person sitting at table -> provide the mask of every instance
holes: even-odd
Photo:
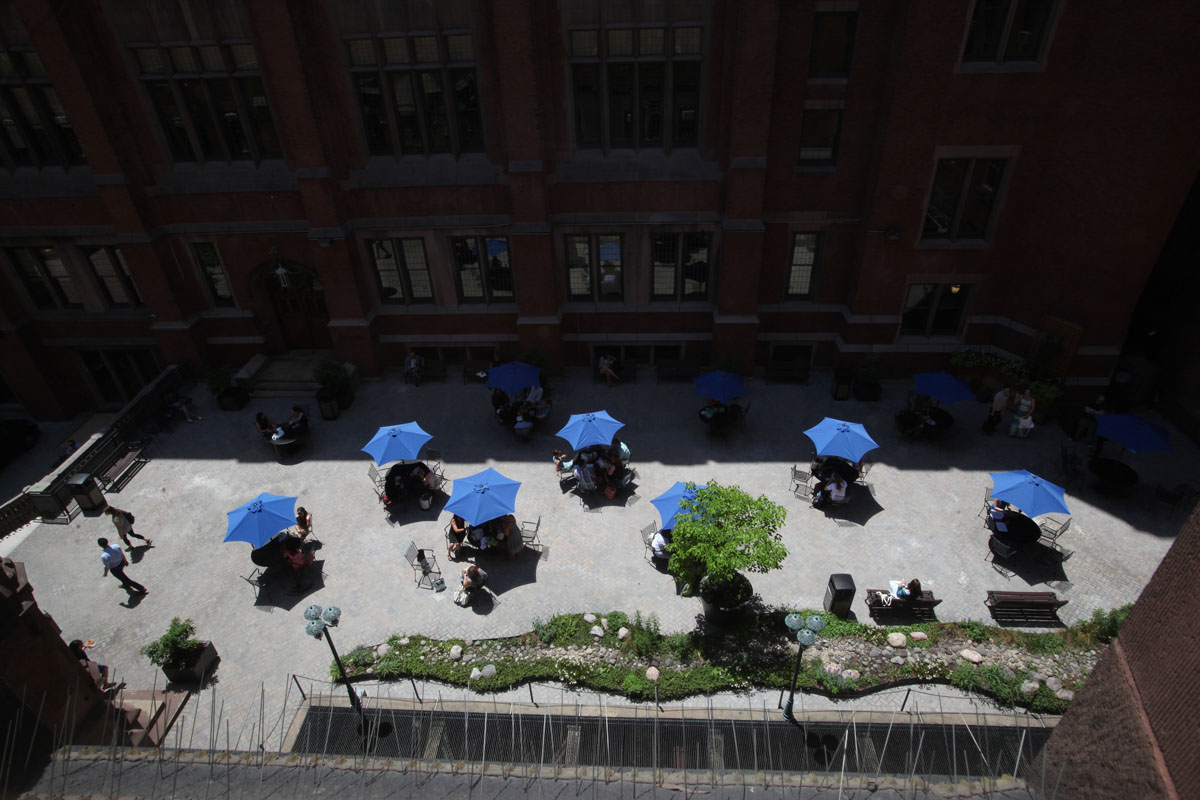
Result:
[[[833,502],[840,502],[845,499],[847,486],[846,482],[839,474],[833,473],[827,481],[819,483],[813,494],[812,503],[814,507],[822,508]]]
[[[552,460],[555,466],[557,472],[572,471],[574,466],[574,459],[567,457],[562,449],[556,449],[552,451]]]
[[[192,399],[189,397],[182,397],[173,391],[169,391],[163,394],[163,402],[166,407],[180,414],[184,417],[187,422],[192,422],[202,419],[196,412]]]
[[[454,602],[463,607],[469,606],[487,583],[488,574],[473,563],[463,569],[460,573],[461,592]]]
[[[491,527],[495,541],[504,544],[508,559],[513,560],[520,554],[524,547],[524,543],[514,515],[508,514],[491,521]]]
[[[424,363],[424,359],[414,351],[410,351],[406,357],[404,364],[404,381],[411,380],[416,386],[420,385]]]
[[[669,548],[672,538],[673,529],[662,529],[656,532],[650,543],[650,547],[652,554],[652,563],[657,570],[665,574],[668,572],[669,556],[670,558]]]
[[[303,547],[302,548],[300,538],[289,536],[284,541],[283,555],[286,562],[292,569],[297,591],[302,588],[301,578],[303,570],[314,562],[314,556]]]
[[[533,422],[520,413],[518,413],[516,420],[513,426],[514,433],[516,437],[522,439],[527,438],[531,435],[533,428]]]
[[[591,463],[583,462],[577,463],[574,467],[574,473],[579,487],[585,491],[595,491],[599,489],[597,471]]]
[[[451,560],[458,560],[461,553],[461,549],[463,541],[467,537],[470,527],[460,515],[454,514],[449,524],[447,548],[447,557]]]
[[[264,413],[260,411],[256,415],[255,423],[257,429],[264,439],[269,440],[274,434],[277,427],[274,422],[269,419]]]
[[[996,532],[1007,532],[1008,528],[1004,521],[1005,517],[1008,512],[1010,506],[1007,502],[999,499],[994,499],[988,513],[991,528]]]
[[[422,493],[431,488],[432,472],[422,463],[419,462],[412,465],[405,478],[405,493]]]
[[[309,422],[309,418],[307,413],[301,406],[295,405],[292,408],[292,413],[288,420],[282,426],[287,433],[296,434],[302,434],[308,432]]]
[[[312,532],[313,519],[312,514],[303,507],[297,507],[296,512],[297,532],[299,539],[303,542]]]
[[[706,406],[700,409],[699,414],[701,420],[708,424],[721,424],[730,411],[726,404],[719,401],[710,399]]]

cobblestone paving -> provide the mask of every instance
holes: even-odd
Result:
[[[382,641],[394,631],[471,638],[517,634],[556,612],[625,610],[657,613],[665,632],[691,629],[700,601],[677,596],[672,581],[646,564],[638,530],[658,517],[649,500],[679,480],[732,482],[783,504],[790,512],[783,535],[790,554],[781,571],[751,577],[766,603],[820,607],[829,573],[851,572],[859,589],[917,576],[943,600],[940,619],[988,618],[983,602],[986,589],[1019,589],[1045,579],[1069,602],[1060,615],[1068,624],[1101,609],[1134,601],[1165,553],[1182,519],[1153,497],[1155,483],[1175,483],[1200,476],[1200,452],[1180,434],[1173,434],[1174,452],[1125,456],[1142,473],[1143,483],[1130,498],[1102,496],[1084,481],[1067,484],[1074,524],[1062,543],[1076,552],[1057,577],[1033,570],[1005,580],[986,562],[987,536],[977,516],[990,471],[1027,468],[1053,479],[1062,431],[1056,426],[1041,427],[1025,440],[979,432],[985,407],[968,402],[953,407],[962,431],[952,442],[901,442],[891,422],[909,384],[889,384],[880,403],[833,402],[828,374],[816,373],[808,386],[749,384],[753,404],[744,427],[726,439],[712,439],[695,416],[700,402],[689,383],[655,384],[651,375],[610,389],[576,370],[553,382],[554,412],[545,428],[524,442],[494,421],[485,388],[456,379],[413,388],[393,376],[361,385],[355,404],[337,421],[315,420],[308,450],[279,462],[253,428],[255,410],[283,418],[291,398],[263,399],[236,413],[221,412],[199,385],[192,391],[205,419],[163,435],[152,460],[111,503],[135,511],[138,532],[153,539],[156,547],[133,554],[129,575],[149,588],[149,596],[130,600],[114,579],[102,577],[96,538],[114,534],[108,517],[79,517],[71,525],[32,525],[0,542],[0,552],[26,563],[39,604],[62,626],[64,638],[96,639],[94,654],[133,688],[148,688],[163,677],[137,652],[176,616],[194,619],[199,635],[214,641],[223,658],[215,682],[188,707],[200,732],[216,717],[246,730],[258,724],[261,699],[268,714],[281,707],[290,674],[326,679],[330,659],[326,646],[305,636],[302,610],[310,603],[341,606],[343,619],[334,636],[340,648]],[[447,477],[463,477],[490,466],[521,482],[517,519],[541,521],[542,558],[528,551],[514,562],[482,556],[499,602],[465,610],[452,605],[451,595],[417,588],[402,555],[410,542],[436,550],[449,584],[459,569],[444,559],[442,497],[428,513],[414,509],[389,524],[366,475],[370,458],[359,450],[380,425],[414,419],[435,436],[430,445],[443,451]],[[283,586],[259,599],[242,578],[253,570],[247,543],[223,543],[227,511],[263,492],[293,495],[314,514],[323,577],[307,594],[290,596]],[[560,493],[549,451],[563,443],[553,435],[571,413],[603,409],[628,424],[620,434],[631,446],[638,476],[636,494],[625,503],[586,509],[574,495]],[[860,493],[845,515],[866,524],[840,523],[790,495],[789,468],[807,462],[812,445],[802,432],[826,415],[863,422],[880,443],[869,478],[873,499]],[[865,618],[860,590],[853,609]]]

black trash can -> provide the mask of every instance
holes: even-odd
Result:
[[[830,575],[824,600],[824,609],[843,619],[849,614],[855,593],[855,585],[851,575],[842,573],[836,573]]]
[[[104,508],[107,504],[102,492],[93,477],[86,473],[76,473],[68,479],[67,484],[72,496],[83,511],[99,510]]]

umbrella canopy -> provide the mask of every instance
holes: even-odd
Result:
[[[989,473],[993,483],[992,496],[1016,506],[1030,518],[1049,513],[1071,514],[1065,502],[1063,488],[1025,470]]]
[[[804,432],[816,445],[818,455],[829,455],[841,457],[853,462],[859,462],[864,454],[878,447],[877,443],[872,439],[862,424],[844,421],[826,417],[815,426]]]
[[[522,390],[531,387],[540,385],[540,368],[518,361],[512,361],[493,368],[488,372],[488,378],[486,384],[487,388],[499,388],[512,397]]]
[[[681,500],[694,498],[694,492],[689,491],[685,483],[676,482],[671,488],[651,501],[659,512],[662,519],[662,529],[666,530],[675,528],[677,514],[681,511]],[[696,490],[706,488],[705,486],[697,486]]]
[[[408,423],[381,427],[367,444],[361,449],[373,457],[377,465],[381,466],[392,461],[416,459],[422,446],[431,439],[432,435],[423,430],[416,421]]]
[[[1097,422],[1096,436],[1114,440],[1133,453],[1151,450],[1172,450],[1166,430],[1135,415],[1127,414],[1097,414],[1096,418]]]
[[[592,445],[610,445],[615,434],[625,425],[610,416],[606,410],[581,414],[573,414],[557,435],[567,440],[571,447],[576,450]]]
[[[727,403],[736,398],[747,394],[742,376],[722,370],[718,370],[700,376],[693,379],[696,386],[696,396],[707,398],[723,403]]]
[[[454,479],[452,496],[445,506],[445,510],[460,516],[469,524],[474,526],[513,512],[520,482],[508,478],[493,469],[489,468],[483,471],[467,477]]]
[[[267,493],[262,493],[253,500],[232,511],[227,512],[228,526],[224,541],[244,541],[250,543],[256,549],[262,546],[282,530],[296,524],[295,513],[296,497],[280,496]]]
[[[976,399],[968,383],[962,379],[942,371],[915,373],[914,378],[916,382],[916,392],[932,397],[942,403],[947,405],[963,401]]]

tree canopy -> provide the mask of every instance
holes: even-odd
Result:
[[[779,534],[786,518],[786,509],[761,495],[755,499],[738,486],[725,486],[710,480],[704,488],[690,482],[676,519],[670,550],[670,568],[677,574],[701,573],[716,581],[730,580],[737,571],[764,573],[780,567],[788,554]]]

